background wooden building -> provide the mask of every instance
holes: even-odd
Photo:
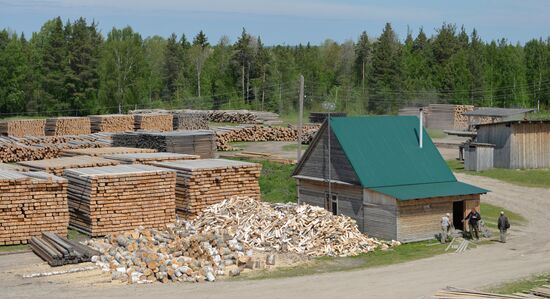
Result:
[[[299,201],[324,207],[336,214],[345,214],[356,220],[360,229],[372,236],[403,241],[414,241],[434,238],[440,229],[440,218],[445,213],[451,213],[459,230],[466,212],[472,208],[479,208],[480,195],[488,191],[483,189],[457,181],[427,134],[423,131],[423,147],[419,147],[419,119],[414,116],[376,116],[372,117],[349,117],[331,118],[330,130],[325,122],[294,171],[293,176],[297,179]],[[328,148],[330,142],[330,160]]]
[[[528,113],[532,113],[534,109],[507,108],[486,107],[479,107],[474,110],[462,114],[468,118],[468,127],[469,129],[476,125],[490,123],[502,122],[503,121],[521,120],[525,119]]]

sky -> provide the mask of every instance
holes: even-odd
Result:
[[[129,25],[144,37],[158,35],[166,37],[174,32],[180,36],[183,32],[189,39],[202,29],[214,44],[225,34],[234,42],[244,28],[253,35],[260,36],[266,45],[307,43],[318,44],[328,38],[340,42],[357,38],[363,30],[371,36],[378,36],[386,23],[390,22],[400,38],[404,39],[409,29],[415,35],[421,27],[429,36],[445,22],[464,26],[469,33],[475,27],[485,41],[504,38],[513,43],[523,43],[531,39],[550,36],[550,0],[462,0],[458,1],[432,0],[363,1],[359,0],[154,0],[0,0],[0,28],[7,28],[18,33],[23,32],[28,36],[39,29],[46,20],[59,16],[64,20],[73,20],[81,16],[90,21],[95,20],[105,36],[113,27],[119,28]]]

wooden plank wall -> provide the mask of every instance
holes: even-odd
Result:
[[[491,169],[493,168],[494,158],[494,148],[487,146],[466,146],[464,150],[464,166],[465,170],[480,171]]]
[[[550,123],[534,123],[516,123],[512,125],[512,137],[510,163],[510,168],[518,169],[523,168],[531,169],[532,168],[550,168]]]
[[[366,189],[364,189],[363,198],[364,224],[363,231],[367,233],[370,236],[388,240],[397,240],[397,210],[396,199],[386,195]]]
[[[510,150],[512,134],[512,128],[503,123],[504,124],[498,124],[492,125],[482,126],[478,129],[476,141],[480,143],[487,143],[495,145],[494,152],[494,157],[493,162],[494,167],[499,168],[510,168]]]

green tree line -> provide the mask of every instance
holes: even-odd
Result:
[[[482,40],[476,30],[469,32],[452,24],[444,24],[428,37],[421,28],[417,34],[410,33],[400,40],[388,22],[379,36],[369,36],[366,32],[360,33],[356,41],[351,40],[340,43],[328,39],[319,45],[304,44],[264,46],[260,37],[251,35],[244,29],[236,41],[232,42],[226,36],[213,43],[202,31],[189,39],[184,35],[173,34],[167,38],[156,36],[144,38],[130,27],[114,28],[104,36],[99,30],[98,25],[83,18],[64,22],[58,17],[48,21],[29,38],[6,29],[0,31],[0,114],[4,116],[22,114],[57,115],[82,115],[123,111],[135,108],[196,108],[207,109],[240,108],[269,110],[281,113],[292,113],[297,107],[299,80],[301,73],[305,78],[306,108],[321,109],[321,103],[327,101],[335,102],[338,110],[354,113],[392,113],[403,106],[437,103],[473,104],[479,106],[519,107],[550,106],[550,40],[534,39],[524,44],[513,44],[504,39],[487,42]]]

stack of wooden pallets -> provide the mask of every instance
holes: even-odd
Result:
[[[150,164],[154,162],[176,161],[179,160],[195,160],[201,157],[196,155],[180,154],[174,153],[161,152],[159,153],[136,153],[122,154],[108,155],[103,157],[107,159],[112,159],[120,162],[123,164]]]
[[[136,148],[126,147],[103,147],[101,148],[95,148],[73,149],[63,150],[62,153],[63,156],[77,156],[81,155],[94,156],[101,156],[119,154],[142,153],[153,153],[157,151],[153,149]]]
[[[91,128],[90,119],[87,117],[59,117],[57,118],[51,118],[47,119],[46,123],[45,130],[47,136],[72,135],[91,134]]]
[[[70,226],[93,237],[130,230],[139,226],[159,228],[175,221],[175,193],[176,175],[174,171],[147,165],[133,164],[92,168],[70,169],[65,171],[65,176],[69,181],[68,194],[70,218]]]
[[[152,165],[177,170],[176,207],[178,214],[185,216],[194,216],[210,205],[218,203],[232,196],[245,196],[257,199],[260,199],[260,190],[258,181],[261,170],[261,164],[221,159],[207,159],[201,160],[162,162],[152,163]]]
[[[32,136],[45,136],[45,128],[46,120],[42,119],[27,119],[25,120],[12,120],[4,121],[0,122],[0,135],[13,136],[17,137]]]
[[[42,172],[22,173],[6,170],[0,170],[0,245],[19,244],[25,244],[34,236],[40,235],[42,231],[52,231],[62,235],[66,235],[69,218],[67,203],[67,180]]]
[[[91,124],[91,129],[92,133],[101,132],[115,132],[134,131],[134,115],[129,115],[115,114],[113,115],[95,115],[89,116]]]
[[[150,114],[134,114],[134,125],[135,130],[140,130],[161,131],[173,131],[173,114],[168,114],[152,113]]]
[[[55,175],[62,176],[66,169],[75,168],[95,167],[100,166],[105,166],[116,165],[120,164],[118,161],[106,159],[100,157],[82,156],[76,156],[74,157],[67,157],[50,159],[33,161],[28,161],[18,162],[18,164],[29,168],[34,171],[44,171]]]

